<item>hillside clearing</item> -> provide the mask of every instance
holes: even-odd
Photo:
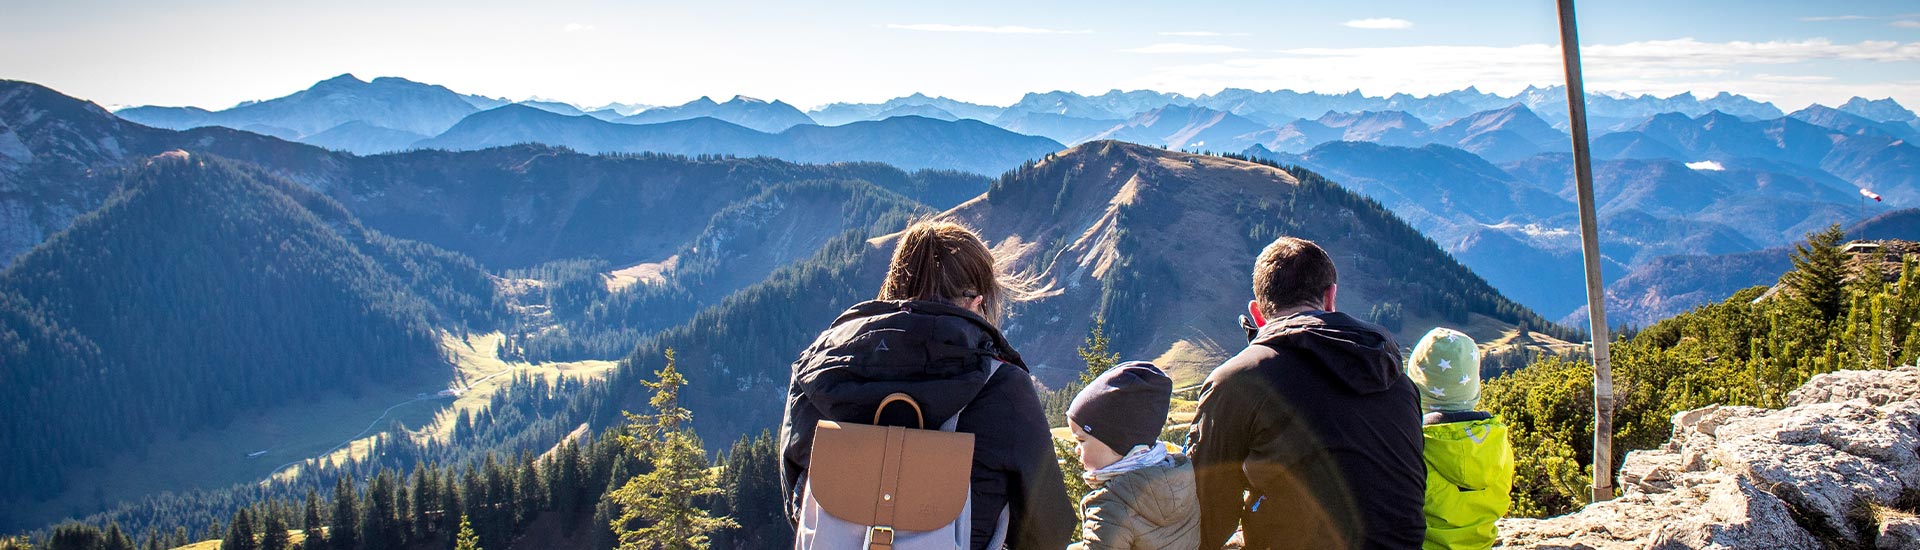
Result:
[[[461,411],[476,413],[485,409],[493,395],[517,376],[541,376],[554,383],[562,378],[598,380],[616,365],[615,361],[593,360],[566,362],[534,363],[504,360],[497,354],[505,335],[495,332],[471,335],[463,339],[453,334],[443,334],[442,346],[455,361],[455,375],[441,394],[416,395],[408,402],[395,407],[387,420],[398,420],[409,428],[407,435],[418,440],[435,439],[443,442],[448,440]],[[376,424],[317,456],[324,463],[339,464],[350,458],[364,458],[384,431],[387,422],[376,420]],[[274,473],[275,479],[289,479],[298,475],[305,461]]]

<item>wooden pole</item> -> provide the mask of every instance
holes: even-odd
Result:
[[[1577,28],[1573,0],[1557,0],[1564,65],[1580,222],[1594,366],[1594,409],[1593,472],[1592,499],[1595,503],[1613,498],[1612,441],[1613,390],[1609,352],[1610,336],[1605,314],[1604,289],[1600,269],[1600,257],[1586,113]]]

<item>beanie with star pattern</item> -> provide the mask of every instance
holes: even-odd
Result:
[[[1474,340],[1458,331],[1442,327],[1431,330],[1419,341],[1407,363],[1407,374],[1420,391],[1423,408],[1428,411],[1451,412],[1472,410],[1476,407],[1480,392],[1479,354]]]

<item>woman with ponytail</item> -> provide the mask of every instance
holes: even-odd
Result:
[[[877,299],[856,305],[838,317],[794,363],[781,435],[783,450],[782,479],[789,519],[797,524],[816,423],[821,420],[862,423],[872,421],[879,404],[891,393],[906,393],[919,404],[928,427],[953,418],[953,431],[975,434],[971,478],[971,548],[1058,549],[1069,543],[1079,524],[1066,494],[1044,413],[1027,366],[998,329],[1007,303],[1021,295],[1020,285],[1008,284],[988,247],[970,230],[949,222],[920,222],[901,233]]]

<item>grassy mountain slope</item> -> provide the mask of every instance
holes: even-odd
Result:
[[[23,256],[0,277],[11,340],[48,343],[61,352],[30,351],[0,362],[11,387],[34,398],[8,402],[4,430],[15,443],[6,445],[6,492],[31,500],[51,496],[63,489],[63,473],[123,452],[140,450],[159,436],[233,421],[246,411],[312,400],[317,396],[399,382],[433,380],[447,371],[434,328],[484,325],[499,316],[491,280],[470,261],[424,245],[396,240],[362,227],[335,202],[258,169],[207,156],[175,152],[150,159],[125,173],[123,189],[103,207]]]
[[[1190,381],[1245,343],[1235,319],[1249,297],[1251,264],[1260,247],[1283,233],[1315,239],[1332,252],[1343,275],[1340,307],[1368,318],[1383,303],[1400,310],[1398,335],[1409,341],[1434,324],[1449,324],[1489,339],[1520,324],[1548,332],[1565,332],[1508,300],[1380,206],[1301,169],[1289,171],[1246,161],[1178,153],[1122,142],[1091,142],[1002,177],[988,194],[939,215],[976,228],[1013,271],[1033,280],[1039,291],[1034,300],[1013,305],[1007,334],[1046,384],[1063,384],[1080,367],[1074,352],[1096,316],[1105,316],[1115,349],[1126,359],[1160,359]],[[665,350],[674,349],[691,383],[683,396],[705,438],[718,442],[776,424],[791,360],[837,313],[877,292],[893,244],[891,238],[857,230],[841,236],[809,261],[784,267],[769,278],[641,344],[613,377],[609,391],[623,407],[641,406],[638,381],[663,363]]]

